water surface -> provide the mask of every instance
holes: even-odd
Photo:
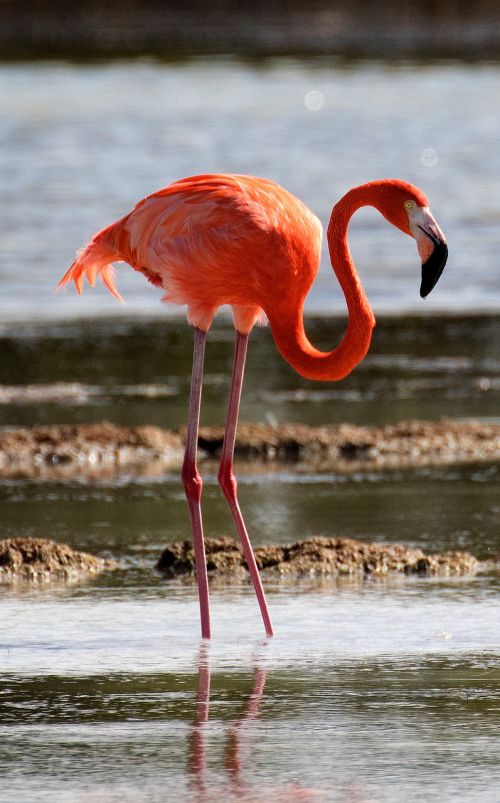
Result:
[[[200,648],[197,592],[192,582],[166,582],[153,566],[166,543],[190,536],[185,501],[177,472],[155,477],[73,482],[5,481],[0,485],[1,535],[42,535],[121,562],[121,569],[80,585],[32,589],[1,587],[2,626],[0,636],[0,801],[126,801],[303,800],[398,803],[402,800],[497,801],[499,784],[498,739],[500,616],[498,571],[460,579],[393,578],[382,581],[265,581],[277,637],[266,641],[252,587],[242,581],[212,588],[213,642]],[[495,316],[380,318],[371,355],[347,381],[329,386],[301,381],[279,357],[267,329],[252,335],[242,412],[244,420],[299,420],[314,424],[348,420],[375,424],[410,417],[474,417],[497,421],[500,388],[499,319]],[[466,549],[485,560],[499,555],[499,465],[490,464],[354,474],[320,473],[293,464],[255,465],[239,461],[240,497],[253,543],[283,543],[314,534],[346,536],[437,550]],[[124,423],[182,426],[185,419],[191,357],[191,331],[178,321],[132,321],[108,319],[44,325],[4,324],[0,339],[2,352],[0,422],[9,425],[108,420]],[[232,327],[220,323],[210,335],[203,413],[205,423],[223,423],[232,357]],[[217,464],[203,465],[206,534],[233,533],[231,521],[216,481]],[[344,323],[320,318],[306,322],[312,339],[325,347],[339,337]],[[28,403],[21,392],[28,381],[39,395]]]
[[[376,424],[442,416],[498,421],[500,396],[499,320],[500,170],[498,146],[500,70],[497,66],[338,65],[277,60],[260,66],[203,59],[173,66],[144,62],[73,66],[62,64],[0,65],[0,426],[102,421],[180,427],[185,422],[193,333],[158,302],[160,294],[126,267],[119,268],[119,286],[128,303],[125,309],[103,291],[52,293],[78,246],[147,193],[182,176],[211,170],[271,176],[299,195],[326,223],[333,203],[349,186],[384,176],[401,176],[423,187],[450,242],[450,263],[426,304],[418,298],[420,270],[415,245],[369,210],[358,214],[350,227],[352,250],[379,320],[369,356],[345,382],[328,385],[303,381],[278,356],[268,329],[252,333],[241,415],[245,421]],[[252,590],[244,581],[212,589],[214,640],[200,647],[196,590],[192,583],[166,582],[153,568],[164,544],[189,535],[186,507],[178,475],[171,473],[153,479],[124,476],[114,481],[39,482],[20,479],[0,483],[0,535],[43,535],[121,562],[120,570],[71,587],[0,587],[0,801],[4,803],[252,800],[310,800],[368,803],[497,801],[499,787],[499,578],[492,568],[472,578],[289,583],[265,580],[277,638],[266,642]],[[499,555],[499,465],[491,464],[345,476],[288,464],[276,466],[238,464],[241,501],[253,543],[283,543],[318,533],[417,546],[427,550],[466,549],[486,560]],[[202,423],[224,422],[234,335],[222,320],[209,335]],[[326,350],[338,342],[344,327],[344,303],[325,254],[320,274],[307,304],[324,317],[306,321],[311,340]],[[232,533],[232,525],[216,481],[216,464],[204,465],[206,534]]]

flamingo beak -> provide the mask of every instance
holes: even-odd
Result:
[[[417,242],[418,249],[422,262],[420,297],[426,298],[438,281],[446,264],[448,255],[448,249],[445,237],[428,208],[420,208],[418,217],[410,221],[411,231]]]

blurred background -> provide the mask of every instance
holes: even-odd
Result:
[[[472,5],[464,0],[338,0],[309,0],[307,4],[298,0],[269,0],[262,2],[247,0],[186,0],[181,4],[167,0],[109,0],[105,3],[85,0],[67,7],[58,0],[30,1],[1,0],[2,16],[1,45],[6,57],[92,57],[152,55],[167,59],[198,54],[238,53],[247,56],[313,55],[389,58],[414,56],[478,59],[497,57],[500,44],[498,5],[494,0],[478,0]]]
[[[498,148],[500,72],[495,59],[500,53],[500,14],[495,3],[429,2],[350,3],[313,1],[305,7],[295,2],[245,3],[165,3],[80,3],[70,9],[57,2],[2,2],[0,24],[0,195],[0,314],[4,322],[104,315],[161,315],[173,313],[158,303],[161,294],[125,267],[119,269],[119,286],[127,302],[126,311],[103,291],[76,298],[71,290],[54,296],[55,285],[79,249],[96,230],[127,212],[138,199],[180,177],[201,172],[239,172],[271,177],[301,197],[326,224],[334,202],[353,185],[381,177],[400,177],[422,186],[450,243],[450,262],[437,288],[425,304],[418,299],[419,265],[414,242],[384,224],[373,210],[358,212],[350,228],[352,250],[376,313],[497,311],[500,303],[497,256],[500,251],[500,152]],[[306,304],[310,313],[343,313],[344,301],[330,268],[325,246],[321,275]]]

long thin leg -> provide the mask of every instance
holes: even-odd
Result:
[[[202,385],[206,332],[196,328],[195,332],[192,377],[188,418],[185,453],[182,471],[182,477],[191,519],[193,544],[195,553],[196,573],[198,586],[202,637],[209,639],[211,635],[208,582],[201,508],[202,480],[197,468],[197,447]]]
[[[253,551],[238,502],[237,493],[237,484],[233,471],[234,450],[238,417],[248,340],[248,335],[237,332],[237,336],[228,414],[220,464],[218,475],[218,479],[229,505],[241,542],[245,557],[254,586],[264,623],[267,636],[274,635],[264,591]]]

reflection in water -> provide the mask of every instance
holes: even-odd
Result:
[[[196,711],[189,740],[187,769],[192,781],[192,787],[197,793],[202,801],[207,790],[206,767],[207,761],[206,728],[209,717],[209,704],[211,675],[209,645],[204,641],[200,646],[198,662],[198,683]],[[225,767],[229,781],[228,790],[233,796],[241,798],[245,792],[245,788],[242,776],[242,764],[240,731],[243,724],[255,719],[258,715],[266,681],[266,670],[256,667],[255,672],[253,689],[248,699],[245,711],[242,717],[231,725],[228,732],[225,750]]]
[[[196,713],[189,738],[187,772],[192,779],[192,788],[196,789],[200,796],[206,791],[206,739],[205,726],[208,721],[209,711],[210,682],[211,678],[210,667],[210,656],[208,646],[205,642],[201,642],[198,661],[198,687],[196,703]]]
[[[279,785],[264,789],[250,788],[243,778],[243,763],[241,739],[242,729],[258,717],[266,683],[267,671],[256,665],[252,690],[248,698],[243,715],[231,724],[227,732],[224,754],[224,765],[228,781],[222,788],[211,789],[207,775],[207,727],[209,720],[209,705],[211,676],[209,644],[203,641],[200,646],[198,661],[198,685],[196,701],[196,712],[189,735],[187,769],[191,780],[190,787],[200,802],[216,799],[292,801],[324,800],[323,794],[319,791],[293,784]]]
[[[229,731],[225,754],[225,766],[230,780],[231,790],[234,795],[243,793],[241,746],[240,742],[241,726],[256,718],[258,715],[266,681],[266,670],[256,667],[255,672],[253,689],[246,706],[245,712],[242,718],[233,724]]]
[[[66,600],[47,608],[42,601],[1,598],[3,615],[0,688],[0,802],[59,803],[119,803],[173,801],[177,803],[281,803],[306,800],[322,803],[399,803],[413,801],[498,803],[498,651],[485,649],[498,635],[498,592],[486,606],[473,597],[462,603],[463,591],[457,588],[451,601],[444,587],[433,592],[434,604],[420,595],[404,595],[401,606],[387,605],[389,594],[369,593],[369,600],[340,594],[332,625],[332,606],[322,606],[318,595],[302,595],[299,607],[290,593],[282,601],[288,618],[293,613],[296,627],[280,628],[280,638],[263,645],[234,638],[234,607],[241,605],[241,595],[232,595],[225,608],[230,611],[221,636],[196,658],[200,642],[182,640],[182,612],[170,610],[164,597],[155,608],[142,602],[134,611],[114,599],[106,617],[87,622],[89,607]],[[177,629],[158,630],[159,613]],[[316,611],[315,628],[300,625],[300,612],[311,622]],[[41,660],[36,667],[30,656],[36,649]],[[110,649],[117,658],[115,668],[109,664]],[[193,602],[190,615],[194,621],[199,611]],[[126,649],[136,643],[137,659]],[[490,609],[488,627],[480,620]],[[444,631],[436,637],[430,631],[434,626]],[[170,650],[163,651],[168,633]],[[387,656],[389,641],[395,650]],[[306,635],[316,629],[314,640]]]
[[[291,801],[326,801],[331,798],[325,789],[305,787],[295,783],[276,784],[264,787],[246,782],[244,778],[244,760],[242,746],[242,734],[245,728],[259,716],[267,678],[267,670],[259,666],[255,667],[252,689],[247,699],[244,714],[230,725],[225,736],[224,765],[227,781],[223,786],[211,787],[207,771],[208,755],[207,742],[208,738],[209,708],[211,676],[209,644],[203,641],[200,646],[198,661],[198,686],[196,700],[196,711],[189,736],[188,746],[187,773],[190,779],[190,788],[199,803],[215,800],[272,801],[276,803]],[[368,803],[368,798],[359,784],[348,784],[346,788],[335,790],[336,799],[343,803]],[[252,759],[252,753],[248,750],[249,744],[247,739],[245,746],[247,750],[246,760],[250,763]]]
[[[197,705],[194,723],[191,690],[199,608],[193,587],[164,583],[153,567],[165,543],[186,538],[185,499],[176,473],[163,477],[81,483],[8,481],[0,485],[1,535],[38,534],[123,562],[123,570],[72,588],[0,589],[2,607],[0,699],[0,803],[90,801],[265,801],[315,800],[353,803],[425,800],[498,802],[498,667],[499,575],[493,572],[465,580],[398,579],[389,583],[331,584],[319,587],[275,583],[272,602],[279,635],[263,656],[254,654],[253,632],[260,632],[253,595],[246,584],[214,589],[213,602],[217,609],[217,640],[199,656]],[[278,421],[384,423],[414,418],[497,418],[500,400],[500,315],[379,319],[371,355],[342,385],[328,388],[298,378],[277,353],[268,330],[256,331],[249,357],[241,420],[265,421],[270,412]],[[0,328],[0,418],[3,425],[101,422],[184,427],[192,332],[175,322],[129,319]],[[487,559],[499,554],[498,465],[339,476],[282,465],[272,472],[241,463],[241,499],[255,543],[285,543],[316,533],[419,546],[428,551],[462,548]],[[220,424],[232,354],[233,329],[220,322],[211,332],[204,397],[204,424]],[[212,535],[228,532],[228,514],[213,471],[207,466],[205,511]],[[343,320],[308,321],[311,338],[325,349],[341,336]],[[71,218],[71,204],[65,222],[68,243],[77,240],[82,218]],[[228,724],[230,705],[243,700],[237,722]],[[390,292],[399,305],[402,297],[391,276]],[[53,250],[45,274],[54,277]],[[126,171],[126,193],[136,194]],[[499,285],[494,259],[490,279]],[[460,283],[459,272],[446,277]],[[52,174],[50,162],[38,162]]]

